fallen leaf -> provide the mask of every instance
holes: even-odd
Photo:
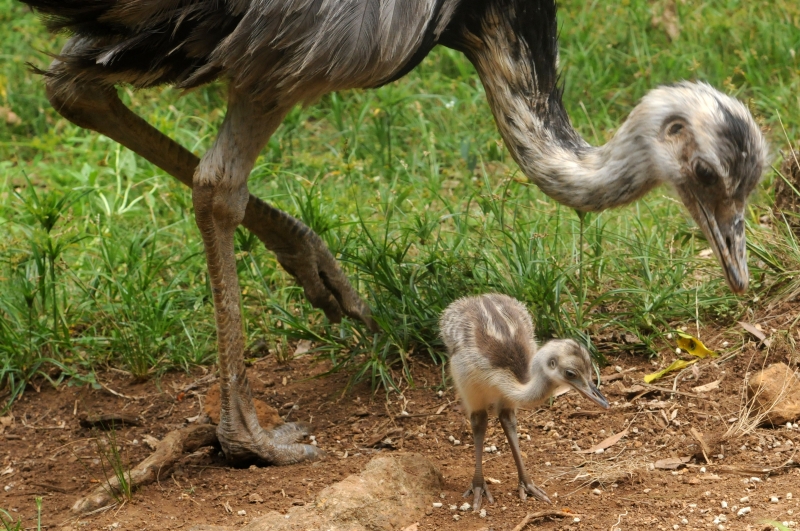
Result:
[[[700,445],[704,457],[706,462],[709,463],[708,455],[712,453],[702,433],[692,427],[690,430],[691,435],[695,438]]]
[[[10,475],[13,474],[14,470],[11,466],[8,466],[6,469],[1,472],[0,471],[0,476]]]
[[[665,375],[669,373],[674,371],[683,369],[689,366],[698,361],[698,359],[690,360],[683,360],[679,359],[674,361],[666,368],[662,370],[655,373],[649,374],[644,376],[645,383],[650,383],[661,378]]]
[[[437,409],[436,414],[437,415],[441,414],[444,410],[449,404],[443,404]]]
[[[495,484],[501,484],[501,480],[500,480],[490,477],[487,476],[485,479],[488,483]]]
[[[708,349],[700,340],[688,334],[681,332],[677,332],[678,337],[677,342],[678,346],[686,351],[690,354],[700,358],[713,357],[717,357],[717,353]]]
[[[701,393],[710,391],[718,389],[720,386],[721,380],[718,380],[702,385],[691,388],[696,393]]]
[[[615,444],[624,437],[628,434],[628,430],[626,429],[621,432],[617,434],[611,436],[602,441],[596,445],[588,449],[585,450],[581,450],[577,453],[593,453],[598,451],[603,450]]]
[[[744,322],[738,322],[739,325],[751,334],[761,341],[763,341],[766,339],[766,335],[760,330],[754,326]]]
[[[308,352],[312,346],[312,342],[308,340],[300,340],[298,343],[294,352],[294,357],[297,357]]]
[[[658,469],[667,470],[673,470],[677,469],[685,464],[691,460],[691,457],[673,457],[659,460],[654,463],[654,467]]]

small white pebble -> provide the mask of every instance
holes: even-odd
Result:
[[[722,346],[724,348],[728,347],[729,346],[729,342],[727,341],[723,341]]]
[[[648,488],[645,488],[643,491],[643,493],[647,494],[647,493],[651,492],[652,489]]]
[[[545,466],[549,466],[547,467],[551,466],[551,462],[545,462]]]
[[[761,482],[761,479],[757,477],[751,477],[750,480],[750,482],[757,483]]]
[[[596,488],[591,492],[595,495],[599,495],[598,496],[602,494],[602,491],[600,489]]]
[[[433,502],[432,504],[433,508],[439,508],[443,507],[443,504],[440,502]]]
[[[741,498],[740,499],[740,503],[748,503],[749,501],[749,496],[745,496]]]
[[[526,437],[528,441],[531,441],[531,436],[528,434],[526,434]]]
[[[490,448],[490,451],[493,453],[497,452],[497,447],[494,445],[493,444]]]
[[[623,370],[624,369],[620,366],[615,366],[615,370],[617,373],[621,373]]]
[[[793,496],[791,492],[788,492],[785,497],[786,497],[787,501],[789,499],[792,499]]]
[[[448,439],[450,442],[454,442],[455,440],[454,436],[452,435],[451,434],[448,438]]]
[[[314,435],[309,435],[309,439],[312,441],[315,441],[316,440],[316,436]]]
[[[479,513],[479,517],[481,518],[485,518],[486,516],[486,511],[485,509],[481,509]]]
[[[457,439],[456,438],[453,442],[454,446],[457,446],[461,444],[461,441]]]
[[[706,473],[706,469],[705,467],[701,467],[699,471],[701,472],[699,473]]]
[[[674,524],[673,527],[674,530],[677,530],[681,527],[677,524]]]
[[[771,496],[770,498],[770,502],[773,503],[779,503],[779,497],[775,496]]]
[[[456,511],[458,509],[457,505],[450,505],[449,508],[452,511]]]
[[[140,442],[136,439],[133,439],[131,443],[133,445],[138,445],[139,443]]]
[[[12,486],[11,485],[7,485],[4,487],[4,491],[7,492],[9,492],[12,488]]]
[[[721,507],[724,509],[728,508],[728,504],[727,501],[723,500],[722,502],[721,500]]]
[[[239,510],[237,513],[238,516],[246,516],[246,511],[244,510]]]
[[[681,354],[681,350],[680,348],[676,348],[675,351],[677,355],[680,355]]]
[[[689,522],[687,518],[682,518],[681,521],[682,524],[687,525],[688,525]]]
[[[749,507],[742,507],[742,508],[738,510],[737,515],[738,516],[740,517],[745,515],[751,512],[751,508]]]
[[[460,506],[459,509],[459,510],[464,511],[470,510],[471,506],[468,502],[466,502]]]
[[[578,517],[574,517],[573,520],[574,523],[578,523],[582,520]]]
[[[597,454],[601,454],[605,452],[605,450],[601,448],[597,450],[593,453]]]
[[[453,520],[456,521],[460,520],[460,516],[458,514],[454,514],[453,516]]]
[[[670,333],[667,333],[666,338],[669,340],[673,339],[673,335],[670,331]]]
[[[442,390],[439,390],[437,394],[440,397],[442,397],[444,393],[443,392]]]

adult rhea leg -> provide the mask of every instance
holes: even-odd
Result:
[[[520,451],[517,433],[517,423],[514,409],[501,409],[499,416],[500,422],[509,443],[514,461],[518,472],[519,480],[519,493],[520,499],[525,500],[528,494],[544,502],[551,503],[550,499],[542,489],[533,484],[525,470]]]
[[[484,477],[482,467],[482,459],[483,447],[488,420],[488,413],[484,410],[482,411],[474,412],[470,415],[470,419],[473,433],[473,440],[475,447],[475,455],[476,461],[474,474],[471,487],[464,494],[465,498],[473,493],[473,510],[477,512],[480,508],[482,500],[482,495],[485,495],[489,503],[494,503],[493,498],[487,487]]]
[[[264,431],[258,423],[243,360],[244,343],[240,307],[240,296],[234,248],[234,232],[244,218],[249,198],[247,180],[258,153],[282,120],[286,112],[285,108],[256,106],[232,90],[227,113],[214,145],[201,160],[194,176],[192,196],[196,221],[204,242],[215,311],[221,384],[221,418],[216,432],[227,458],[236,460],[256,457],[273,464],[287,464],[318,457],[318,451],[313,445],[287,444],[287,440],[304,434],[302,427],[290,432],[285,427],[278,435]]]
[[[192,187],[194,173],[200,162],[199,158],[157,130],[127,108],[119,99],[115,88],[77,78],[65,63],[55,59],[47,73],[47,91],[50,102],[61,115],[77,125],[103,134],[122,144],[178,179],[187,186]],[[242,224],[259,237],[268,249],[275,253],[279,262],[303,287],[306,296],[314,307],[322,309],[332,322],[339,322],[343,314],[362,321],[372,330],[377,330],[369,309],[356,292],[319,236],[298,220],[250,194]],[[64,47],[62,54],[78,53],[83,41],[74,37]]]

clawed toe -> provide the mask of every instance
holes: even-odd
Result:
[[[519,495],[521,500],[525,501],[529,494],[538,500],[549,504],[552,503],[548,496],[543,490],[536,486],[531,482],[520,482],[519,487]]]
[[[268,432],[268,435],[274,444],[290,444],[298,442],[311,433],[310,425],[303,422],[294,422],[292,423],[286,423],[279,426]]]

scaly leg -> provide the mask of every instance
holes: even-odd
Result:
[[[196,221],[204,242],[210,281],[213,297],[217,329],[221,388],[221,418],[216,433],[228,459],[238,460],[256,457],[272,464],[288,464],[318,457],[318,450],[312,445],[288,444],[262,429],[258,423],[244,364],[244,342],[240,306],[240,291],[237,274],[234,243],[234,231],[244,218],[249,198],[247,179],[260,150],[285,116],[286,108],[252,103],[246,94],[239,94],[231,89],[227,113],[215,143],[202,159],[194,175],[192,196]],[[299,427],[293,435],[302,435],[305,431]]]
[[[318,235],[297,219],[253,196],[249,196],[242,224],[256,235],[276,256],[280,264],[299,282],[312,305],[323,310],[331,322],[340,322],[342,314],[363,321],[372,332],[378,330],[369,309],[352,287],[340,267]],[[48,96],[53,107],[68,120],[82,127],[96,131],[109,137],[132,150],[190,187],[200,160],[193,154],[154,128],[130,110],[120,101],[115,88],[89,84],[81,84],[60,61],[55,60],[47,73]],[[62,53],[68,55],[73,48],[81,46],[80,40],[72,39],[66,45]]]
[[[520,499],[524,501],[529,494],[543,502],[551,503],[550,499],[544,491],[535,485],[530,479],[524,467],[519,447],[517,432],[517,423],[514,409],[501,409],[499,416],[500,422],[509,443],[514,461],[518,472],[519,480],[519,493]]]
[[[470,419],[473,433],[473,440],[475,447],[475,455],[476,459],[475,470],[471,487],[462,495],[466,498],[473,493],[473,510],[479,512],[483,495],[485,495],[489,503],[494,503],[494,499],[489,491],[484,478],[482,467],[482,459],[483,447],[488,420],[488,413],[484,410],[482,411],[474,412],[470,415]]]

